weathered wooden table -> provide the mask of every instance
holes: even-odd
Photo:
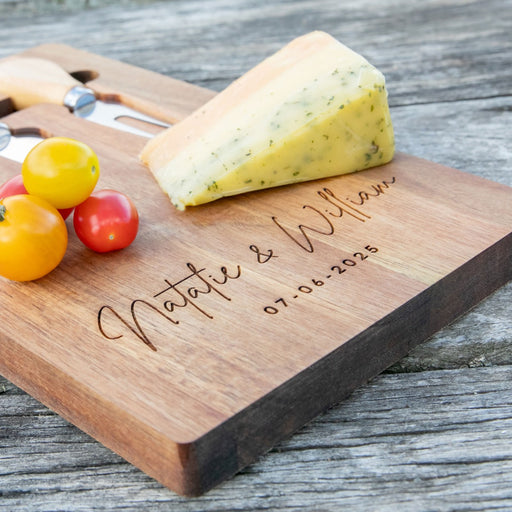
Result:
[[[341,510],[344,506],[354,510],[512,510],[512,286],[511,282],[454,323],[441,331],[411,354],[232,479],[200,498],[186,499],[173,494],[0,377],[0,509],[8,511],[103,510]],[[322,0],[255,2],[241,0],[149,2],[51,1],[0,1],[0,58],[45,42],[61,42],[219,91],[234,79],[294,37],[314,29],[323,29],[366,57],[386,74],[391,110],[399,150],[512,186],[512,1],[376,1],[351,2]]]

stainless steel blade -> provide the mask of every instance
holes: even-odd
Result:
[[[22,163],[29,151],[37,144],[43,140],[42,137],[34,135],[26,135],[14,136],[8,126],[3,123],[0,123],[0,156],[17,162]]]
[[[149,138],[153,137],[155,133],[137,128],[119,120],[121,118],[130,118],[138,122],[141,122],[160,127],[164,129],[170,126],[170,125],[143,114],[130,108],[120,104],[111,103],[107,103],[97,99],[94,106],[87,115],[83,116],[77,111],[75,112],[78,116],[83,117],[91,121],[113,128]]]
[[[0,151],[7,147],[10,141],[11,135],[9,127],[4,123],[0,123]]]
[[[118,120],[121,118],[129,118],[138,122],[164,129],[169,127],[169,124],[118,103],[105,102],[97,98],[92,90],[86,87],[76,86],[69,90],[64,98],[64,105],[79,117],[110,127],[121,130],[148,138],[154,137],[155,133],[141,129]]]

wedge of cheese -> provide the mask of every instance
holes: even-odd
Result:
[[[225,196],[352,172],[383,164],[391,160],[394,152],[394,138],[387,100],[384,75],[362,57],[324,32],[313,32],[296,39],[248,72],[187,118],[151,139],[141,153],[141,160],[150,168],[161,187],[179,209],[212,201]]]

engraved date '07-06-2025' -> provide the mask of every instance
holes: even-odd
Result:
[[[280,297],[274,300],[274,305],[268,305],[263,307],[264,312],[268,314],[275,315],[284,308],[288,307],[298,299],[305,295],[312,294],[315,290],[325,286],[328,282],[355,267],[360,263],[368,259],[369,255],[378,252],[378,248],[367,244],[361,251],[356,251],[349,257],[343,257],[335,264],[330,266],[329,270],[322,275],[312,278],[308,281],[301,284],[295,288],[292,294],[287,297]]]

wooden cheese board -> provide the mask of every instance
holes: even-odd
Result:
[[[0,373],[58,413],[171,489],[183,495],[199,495],[232,475],[357,387],[405,355],[409,349],[458,317],[512,278],[512,188],[401,153],[388,165],[354,174],[244,195],[177,212],[137,156],[147,139],[90,123],[71,114],[63,107],[44,104],[13,112],[8,99],[0,98],[0,119],[14,129],[35,125],[42,133],[74,137],[89,144],[100,157],[101,175],[97,188],[115,188],[130,195],[139,209],[141,224],[136,242],[121,252],[99,255],[82,246],[69,223],[69,249],[59,268],[40,280],[23,284],[1,280]],[[25,53],[50,59],[78,77],[93,81],[97,91],[174,124],[214,95],[211,91],[63,45],[42,45]],[[0,178],[2,182],[20,171],[20,164],[0,157]]]

